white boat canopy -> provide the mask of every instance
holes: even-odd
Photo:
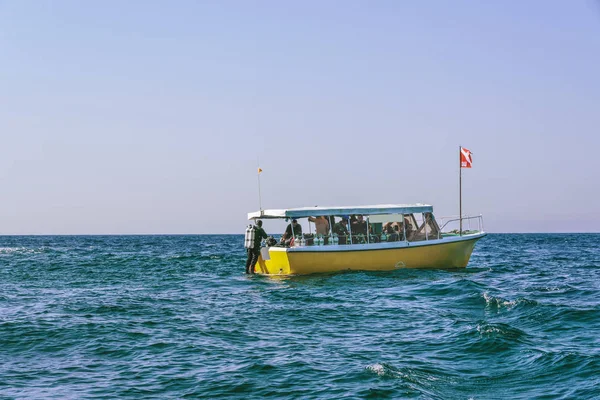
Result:
[[[381,205],[359,206],[323,207],[318,206],[288,209],[276,209],[264,210],[248,213],[248,220],[263,218],[261,219],[300,218],[314,216],[331,216],[350,215],[354,214],[361,215],[402,214],[433,212],[433,207],[430,205],[418,203],[416,204],[391,204]]]

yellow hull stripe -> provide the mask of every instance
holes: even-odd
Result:
[[[471,239],[428,245],[411,246],[396,248],[365,250],[323,251],[305,251],[301,252],[287,251],[269,251],[270,260],[264,260],[260,257],[255,269],[257,273],[285,275],[296,274],[306,274],[332,272],[351,270],[383,271],[404,268],[461,268],[466,267],[476,242],[480,237]]]

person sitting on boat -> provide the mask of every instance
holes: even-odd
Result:
[[[384,225],[383,229],[383,233],[384,232],[387,238],[387,242],[399,241],[399,236],[397,231],[394,228],[395,226],[393,222],[388,222]]]
[[[324,244],[326,245],[328,244],[329,224],[327,217],[323,216],[318,216],[316,217],[309,217],[308,219],[309,221],[314,223],[316,232],[317,235],[321,235],[324,239]]]
[[[285,246],[289,246],[292,244],[291,240],[295,237],[299,238],[302,234],[302,228],[300,224],[298,224],[297,219],[292,219],[292,221],[287,227],[281,239],[281,244],[282,242]]]
[[[425,218],[422,225],[412,234],[411,240],[416,241],[426,240],[437,239],[439,231],[439,228],[434,218],[432,213],[424,213]]]
[[[432,213],[425,213],[426,220],[426,224],[428,225],[430,229],[429,236],[432,237],[436,238],[438,237],[440,233],[440,229],[435,218]]]
[[[369,227],[369,239],[370,243],[379,243],[380,241],[380,237],[373,232],[375,232],[373,226],[373,224],[370,224]]]
[[[351,223],[351,227],[353,238],[353,243],[357,243],[361,240],[365,238],[367,234],[367,224],[362,215],[357,215],[356,220]]]
[[[251,243],[252,247],[247,247],[246,274],[254,274],[255,266],[258,260],[260,253],[260,248],[262,239],[267,239],[268,235],[266,233],[262,228],[262,221],[257,219],[255,226],[250,228],[253,230],[253,243]],[[252,238],[252,236],[249,237]]]
[[[342,217],[340,221],[334,225],[333,229],[333,233],[337,235],[338,237],[338,242],[341,246],[342,245],[347,243],[347,238],[349,234],[347,227],[347,224],[348,220],[346,216]]]
[[[413,241],[416,233],[414,228],[411,222],[405,218],[405,222],[404,220],[405,226],[405,230],[406,240],[411,241]]]
[[[388,222],[383,226],[382,231],[387,235],[392,234],[393,232],[392,222]]]
[[[395,225],[393,225],[393,229],[394,233],[392,235],[394,236],[394,240],[392,241],[400,241],[403,235],[403,231],[402,233],[400,230],[401,225],[397,224]]]

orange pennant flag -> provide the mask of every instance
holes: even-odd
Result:
[[[259,166],[258,170],[258,174],[259,174],[263,171]]]
[[[465,148],[461,147],[460,148],[460,167],[463,168],[472,168],[472,155],[471,151]]]

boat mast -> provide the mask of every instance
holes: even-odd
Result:
[[[459,233],[461,237],[462,235],[462,174],[461,155],[461,151],[462,147],[460,145],[459,148],[459,153],[458,151],[459,157],[459,209]]]

